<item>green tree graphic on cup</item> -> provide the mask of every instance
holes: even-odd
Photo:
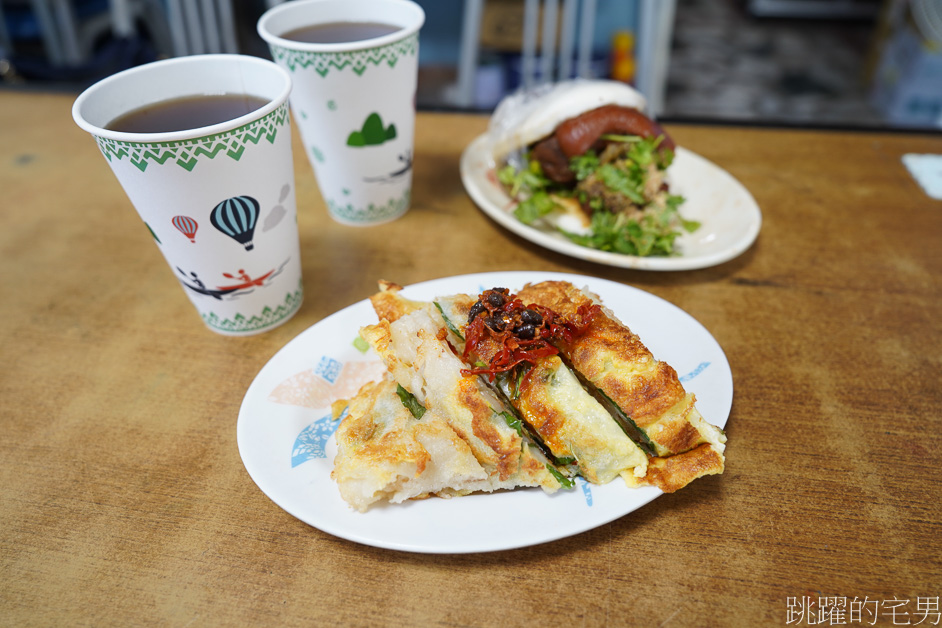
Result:
[[[396,128],[394,124],[384,127],[383,121],[378,113],[374,112],[369,115],[364,122],[360,130],[356,130],[350,133],[347,140],[347,145],[352,147],[375,146],[380,145],[396,137]]]

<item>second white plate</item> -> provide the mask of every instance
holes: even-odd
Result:
[[[576,258],[612,266],[643,270],[666,271],[692,270],[720,264],[736,257],[749,248],[758,236],[761,225],[761,212],[753,197],[743,185],[723,169],[702,157],[681,147],[677,149],[675,159],[668,171],[668,180],[672,193],[684,196],[686,200],[680,211],[685,218],[701,222],[701,226],[695,233],[679,236],[676,242],[680,255],[675,257],[641,257],[597,250],[575,244],[554,230],[523,224],[513,214],[514,203],[496,179],[493,159],[488,149],[488,136],[484,134],[475,139],[464,151],[460,164],[461,178],[468,194],[479,208],[502,226],[522,237],[541,246]]]
[[[558,539],[600,526],[635,510],[663,493],[654,487],[631,489],[618,480],[599,487],[579,480],[575,489],[548,495],[538,488],[446,499],[433,498],[396,505],[380,505],[360,514],[345,503],[330,476],[336,449],[330,402],[352,396],[364,382],[378,379],[385,369],[375,354],[361,352],[353,345],[361,326],[377,322],[369,301],[363,300],[336,313],[307,329],[281,349],[261,370],[245,394],[238,419],[237,436],[239,451],[249,475],[266,495],[290,514],[327,533],[366,545],[413,552],[436,553],[470,553],[517,548]],[[732,404],[732,375],[724,353],[710,333],[688,314],[668,302],[643,291],[601,279],[556,273],[505,272],[456,276],[405,287],[402,295],[416,300],[457,293],[476,293],[496,286],[517,290],[527,283],[551,279],[566,280],[594,291],[635,332],[658,359],[667,361],[678,372],[686,389],[697,395],[697,407],[707,420],[720,427],[725,426]]]

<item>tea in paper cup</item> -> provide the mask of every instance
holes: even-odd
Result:
[[[282,324],[297,312],[303,296],[288,105],[291,82],[289,74],[270,61],[242,55],[199,55],[160,61],[126,70],[100,81],[81,94],[72,106],[75,122],[92,136],[187,296],[209,328],[224,335],[254,335]],[[231,109],[241,101],[244,109]]]
[[[290,100],[291,109],[330,216],[341,223],[352,225],[372,225],[394,220],[404,214],[410,205],[418,60],[418,38],[425,12],[410,0],[297,0],[271,8],[259,19],[258,32],[269,45],[273,59],[290,73],[294,85]]]

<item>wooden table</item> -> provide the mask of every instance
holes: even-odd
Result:
[[[670,125],[676,141],[724,167],[752,191],[764,214],[761,236],[745,254],[716,268],[672,273],[630,271],[582,262],[538,248],[500,228],[474,207],[458,179],[459,152],[487,126],[483,116],[420,113],[417,125],[414,202],[406,217],[379,228],[349,228],[330,221],[302,153],[295,151],[305,301],[297,316],[274,331],[250,338],[223,338],[204,327],[91,140],[70,119],[71,95],[0,94],[0,188],[3,192],[0,405],[0,625],[534,625],[637,626],[782,625],[819,597],[843,599],[847,625],[893,625],[893,619],[937,624],[942,580],[942,417],[942,290],[942,203],[926,196],[899,162],[904,152],[942,153],[941,136]],[[244,392],[263,365],[289,340],[330,313],[368,297],[380,277],[407,284],[455,274],[494,270],[566,271],[602,277],[651,292],[687,310],[713,334],[727,354],[735,380],[725,475],[701,479],[614,522],[571,538],[523,549],[467,556],[410,554],[358,545],[320,532],[281,510],[256,487],[242,465],[236,445],[236,420]]]

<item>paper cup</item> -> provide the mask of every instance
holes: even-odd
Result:
[[[262,332],[286,322],[298,309],[302,300],[301,270],[287,97],[291,89],[290,75],[276,65],[263,59],[237,55],[199,55],[156,62],[126,70],[100,81],[81,94],[72,106],[75,123],[91,134],[186,293],[209,328],[223,335],[248,335]],[[104,128],[121,115],[155,103],[180,98],[222,94],[245,94],[265,99],[266,105],[250,114],[208,127],[164,133],[123,133]]]
[[[258,22],[258,32],[269,45],[275,61],[290,72],[294,86],[289,102],[307,154],[331,217],[346,225],[372,225],[394,220],[406,212],[410,203],[418,58],[418,32],[424,21],[424,10],[409,0],[296,0],[268,10]],[[395,33],[372,39],[334,44],[301,43],[282,36],[298,28],[327,23],[366,21],[400,27]]]

